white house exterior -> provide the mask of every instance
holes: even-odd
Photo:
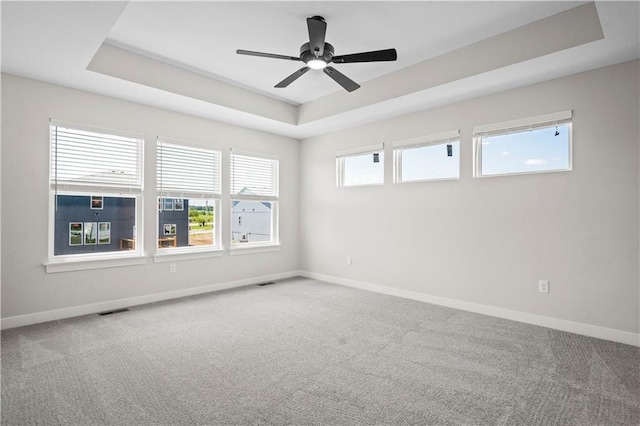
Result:
[[[233,201],[232,208],[232,242],[236,243],[259,242],[271,241],[272,237],[272,203],[246,200]]]

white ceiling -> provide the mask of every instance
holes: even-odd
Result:
[[[448,58],[465,47],[502,34],[517,36],[525,25],[576,7],[586,2],[551,2],[529,1],[505,2],[339,2],[267,2],[2,2],[2,72],[9,73],[289,136],[303,138],[395,115],[638,58],[640,54],[639,2],[597,2],[597,14],[605,38],[584,41],[491,67],[477,74],[405,90],[389,90],[390,86],[403,86],[406,78],[419,79],[437,58]],[[298,56],[300,45],[308,41],[306,17],[322,15],[328,23],[326,40],[334,45],[337,55],[395,47],[398,52],[398,61],[358,64],[339,64],[334,66],[363,87],[350,94],[321,72],[311,71],[283,90],[272,86],[302,66],[299,62],[237,55],[234,50],[243,49]],[[185,89],[129,76],[126,70],[114,71],[88,65],[110,46],[122,48],[129,53],[156,60],[148,63],[147,75],[154,75],[153,66],[167,65],[184,74]],[[195,74],[204,89],[203,78],[216,85],[216,92],[229,91],[238,102],[234,103],[213,95],[206,97],[187,93],[188,77]],[[279,103],[291,120],[239,105],[240,100],[246,98],[246,103],[263,104],[267,110]],[[537,37],[530,37],[526,46],[512,46],[510,50],[536,50]],[[305,121],[302,117],[305,113],[314,117]]]
[[[180,2],[152,3],[142,2],[129,4],[107,36],[110,41],[165,59],[297,104],[306,102],[341,89],[337,84],[320,72],[310,73],[285,89],[272,87],[300,67],[300,63],[282,60],[239,56],[234,52],[239,48],[298,57],[300,45],[308,41],[306,18],[318,14],[327,20],[327,41],[335,47],[337,55],[390,48],[398,50],[398,61],[389,63],[345,64],[334,66],[357,81],[363,82],[379,76],[567,9],[575,5],[570,3],[494,2],[374,2],[213,2],[192,3],[187,8]]]

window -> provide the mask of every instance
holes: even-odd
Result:
[[[236,247],[262,245],[271,245],[279,243],[277,205],[278,207],[278,178],[279,160],[275,157],[259,154],[248,154],[231,152],[231,243]]]
[[[51,150],[50,181],[53,232],[50,238],[50,258],[60,258],[75,256],[93,257],[108,253],[141,252],[139,233],[141,220],[140,207],[142,188],[142,138],[91,129],[52,123],[50,127]]]
[[[460,172],[459,150],[460,146],[458,131],[423,137],[394,143],[394,163],[395,179],[396,183],[444,179],[458,179]]]
[[[571,170],[572,164],[571,153],[572,111],[566,111],[526,119],[475,127],[474,132],[474,139],[476,156],[475,161],[475,177]]]
[[[190,144],[157,139],[157,182],[158,204],[158,249],[163,251],[182,248],[186,250],[220,248],[219,205],[221,189],[221,156],[218,150],[194,146]]]
[[[338,152],[336,156],[337,182],[339,187],[349,186],[372,185],[380,185],[384,183],[384,144],[377,145],[342,151]]]

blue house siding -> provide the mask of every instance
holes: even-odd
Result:
[[[177,237],[176,245],[179,247],[188,246],[189,242],[189,199],[182,199],[183,203],[183,210],[162,210],[159,214],[159,225],[158,234],[159,238],[173,237],[175,235],[164,235],[164,225],[176,225],[176,232],[175,236]],[[163,246],[169,246],[169,243],[163,243]]]
[[[130,239],[134,237],[135,215],[135,199],[127,197],[103,197],[102,209],[91,209],[91,196],[57,195],[57,210],[55,214],[54,249],[54,254],[59,255],[116,251],[120,250],[120,242],[122,238]],[[69,224],[74,222],[89,223],[110,222],[110,244],[83,245],[69,245]]]

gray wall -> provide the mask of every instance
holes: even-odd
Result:
[[[640,158],[638,61],[635,61],[301,141],[272,135],[8,75],[2,76],[2,318],[16,316],[286,272],[297,269],[390,287],[635,333],[639,333],[639,278]],[[145,146],[144,241],[148,256],[154,253],[157,206],[155,189],[155,136],[212,144],[223,149],[223,171],[229,168],[228,148],[280,155],[280,250],[276,252],[181,261],[176,274],[169,274],[167,264],[149,261],[144,265],[46,275],[42,263],[47,260],[47,238],[25,242],[18,205],[32,205],[30,235],[48,235],[48,118],[141,133],[147,141]],[[476,179],[472,177],[472,126],[565,110],[574,110],[574,170],[570,172]],[[336,189],[335,151],[459,129],[461,132],[461,180],[392,185],[392,161],[385,161],[385,186]],[[550,280],[550,294],[544,295],[537,292],[538,279]],[[229,196],[222,196],[220,212],[231,211]],[[223,241],[229,241],[229,217],[224,220]],[[228,194],[229,181],[223,172],[223,194]],[[346,256],[353,257],[353,266],[346,265]],[[387,143],[386,159],[393,158]]]
[[[301,143],[300,163],[301,270],[431,295],[637,333],[639,329],[639,77],[638,60],[506,92],[500,93],[306,140]],[[574,114],[573,171],[567,172],[473,179],[472,173],[472,126],[572,109]],[[458,129],[461,133],[461,176],[460,180],[392,184],[392,150],[389,142]],[[336,188],[335,151],[385,142],[385,186]],[[550,280],[550,294],[538,292],[538,279]],[[353,266],[347,265],[346,256],[353,257]]]
[[[297,140],[246,129],[54,85],[3,74],[2,85],[2,318],[50,311],[121,299],[138,297],[294,271],[298,268],[298,166],[299,144]],[[145,265],[46,274],[43,264],[48,259],[49,205],[48,173],[49,167],[49,118],[105,129],[121,130],[143,135],[145,139],[144,198],[142,207],[145,225],[143,240],[148,259]],[[224,171],[229,170],[229,148],[280,156],[280,231],[281,247],[279,251],[251,254],[179,261],[176,274],[170,274],[168,263],[155,263],[152,258],[157,246],[157,206],[155,169],[157,136],[215,146],[222,150],[223,179],[222,184],[223,194],[229,194],[229,180]],[[22,223],[23,214],[17,206],[28,206],[30,211],[28,232],[29,238],[25,238],[25,228],[15,225]],[[230,212],[231,208],[228,195],[222,195],[220,212]],[[224,215],[223,242],[229,239],[229,216]]]

